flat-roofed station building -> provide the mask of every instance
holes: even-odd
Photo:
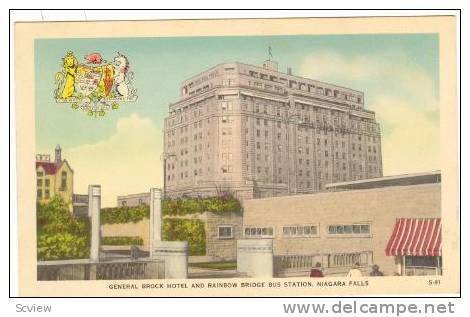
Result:
[[[382,176],[381,139],[380,128],[375,118],[375,113],[364,108],[364,96],[363,92],[293,75],[289,68],[286,73],[278,71],[278,63],[269,59],[261,67],[239,63],[228,63],[220,64],[182,82],[180,89],[180,100],[169,105],[169,115],[165,120],[164,134],[165,192],[168,197],[193,196],[212,196],[228,191],[243,199],[301,194],[324,190],[325,184],[378,177]]]

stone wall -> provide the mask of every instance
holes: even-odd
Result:
[[[101,226],[101,233],[102,237],[113,236],[140,236],[143,240],[143,245],[138,247],[142,250],[149,251],[149,219],[144,219],[136,223],[112,224],[105,224]]]
[[[215,261],[236,260],[236,246],[237,240],[242,238],[242,213],[225,213],[219,214],[207,212],[202,214],[198,214],[169,218],[195,219],[199,219],[205,223],[206,239],[206,252],[205,257],[210,261]],[[145,219],[136,223],[114,224],[106,224],[101,226],[101,233],[103,237],[110,236],[139,236],[143,238],[144,243],[140,248],[145,251],[149,251],[149,220]],[[232,238],[219,238],[218,233],[218,227],[222,225],[229,225],[233,227],[233,234]]]
[[[220,261],[235,260],[237,252],[237,240],[242,239],[242,225],[243,219],[241,213],[229,213],[217,214],[209,212],[205,212],[206,234],[206,256],[210,256],[216,261]],[[220,238],[218,235],[218,227],[223,225],[232,226],[232,238]]]

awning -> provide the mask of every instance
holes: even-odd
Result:
[[[389,240],[385,251],[387,256],[439,256],[442,254],[441,239],[441,219],[439,218],[424,219],[416,218],[397,218],[392,234]]]

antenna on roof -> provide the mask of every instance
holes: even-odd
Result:
[[[272,48],[270,44],[269,43],[268,50],[268,60],[270,61],[273,57],[272,52]]]

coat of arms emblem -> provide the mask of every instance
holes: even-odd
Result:
[[[100,53],[93,53],[86,55],[84,63],[79,63],[77,58],[74,53],[69,51],[62,60],[62,71],[56,73],[55,80],[57,86],[55,92],[55,98],[57,103],[70,103],[73,109],[80,109],[86,112],[90,116],[104,116],[108,110],[112,110],[119,109],[119,102],[133,102],[137,100],[136,89],[133,88],[132,82],[135,74],[130,69],[130,65],[128,57],[118,52],[111,63],[103,59]]]

